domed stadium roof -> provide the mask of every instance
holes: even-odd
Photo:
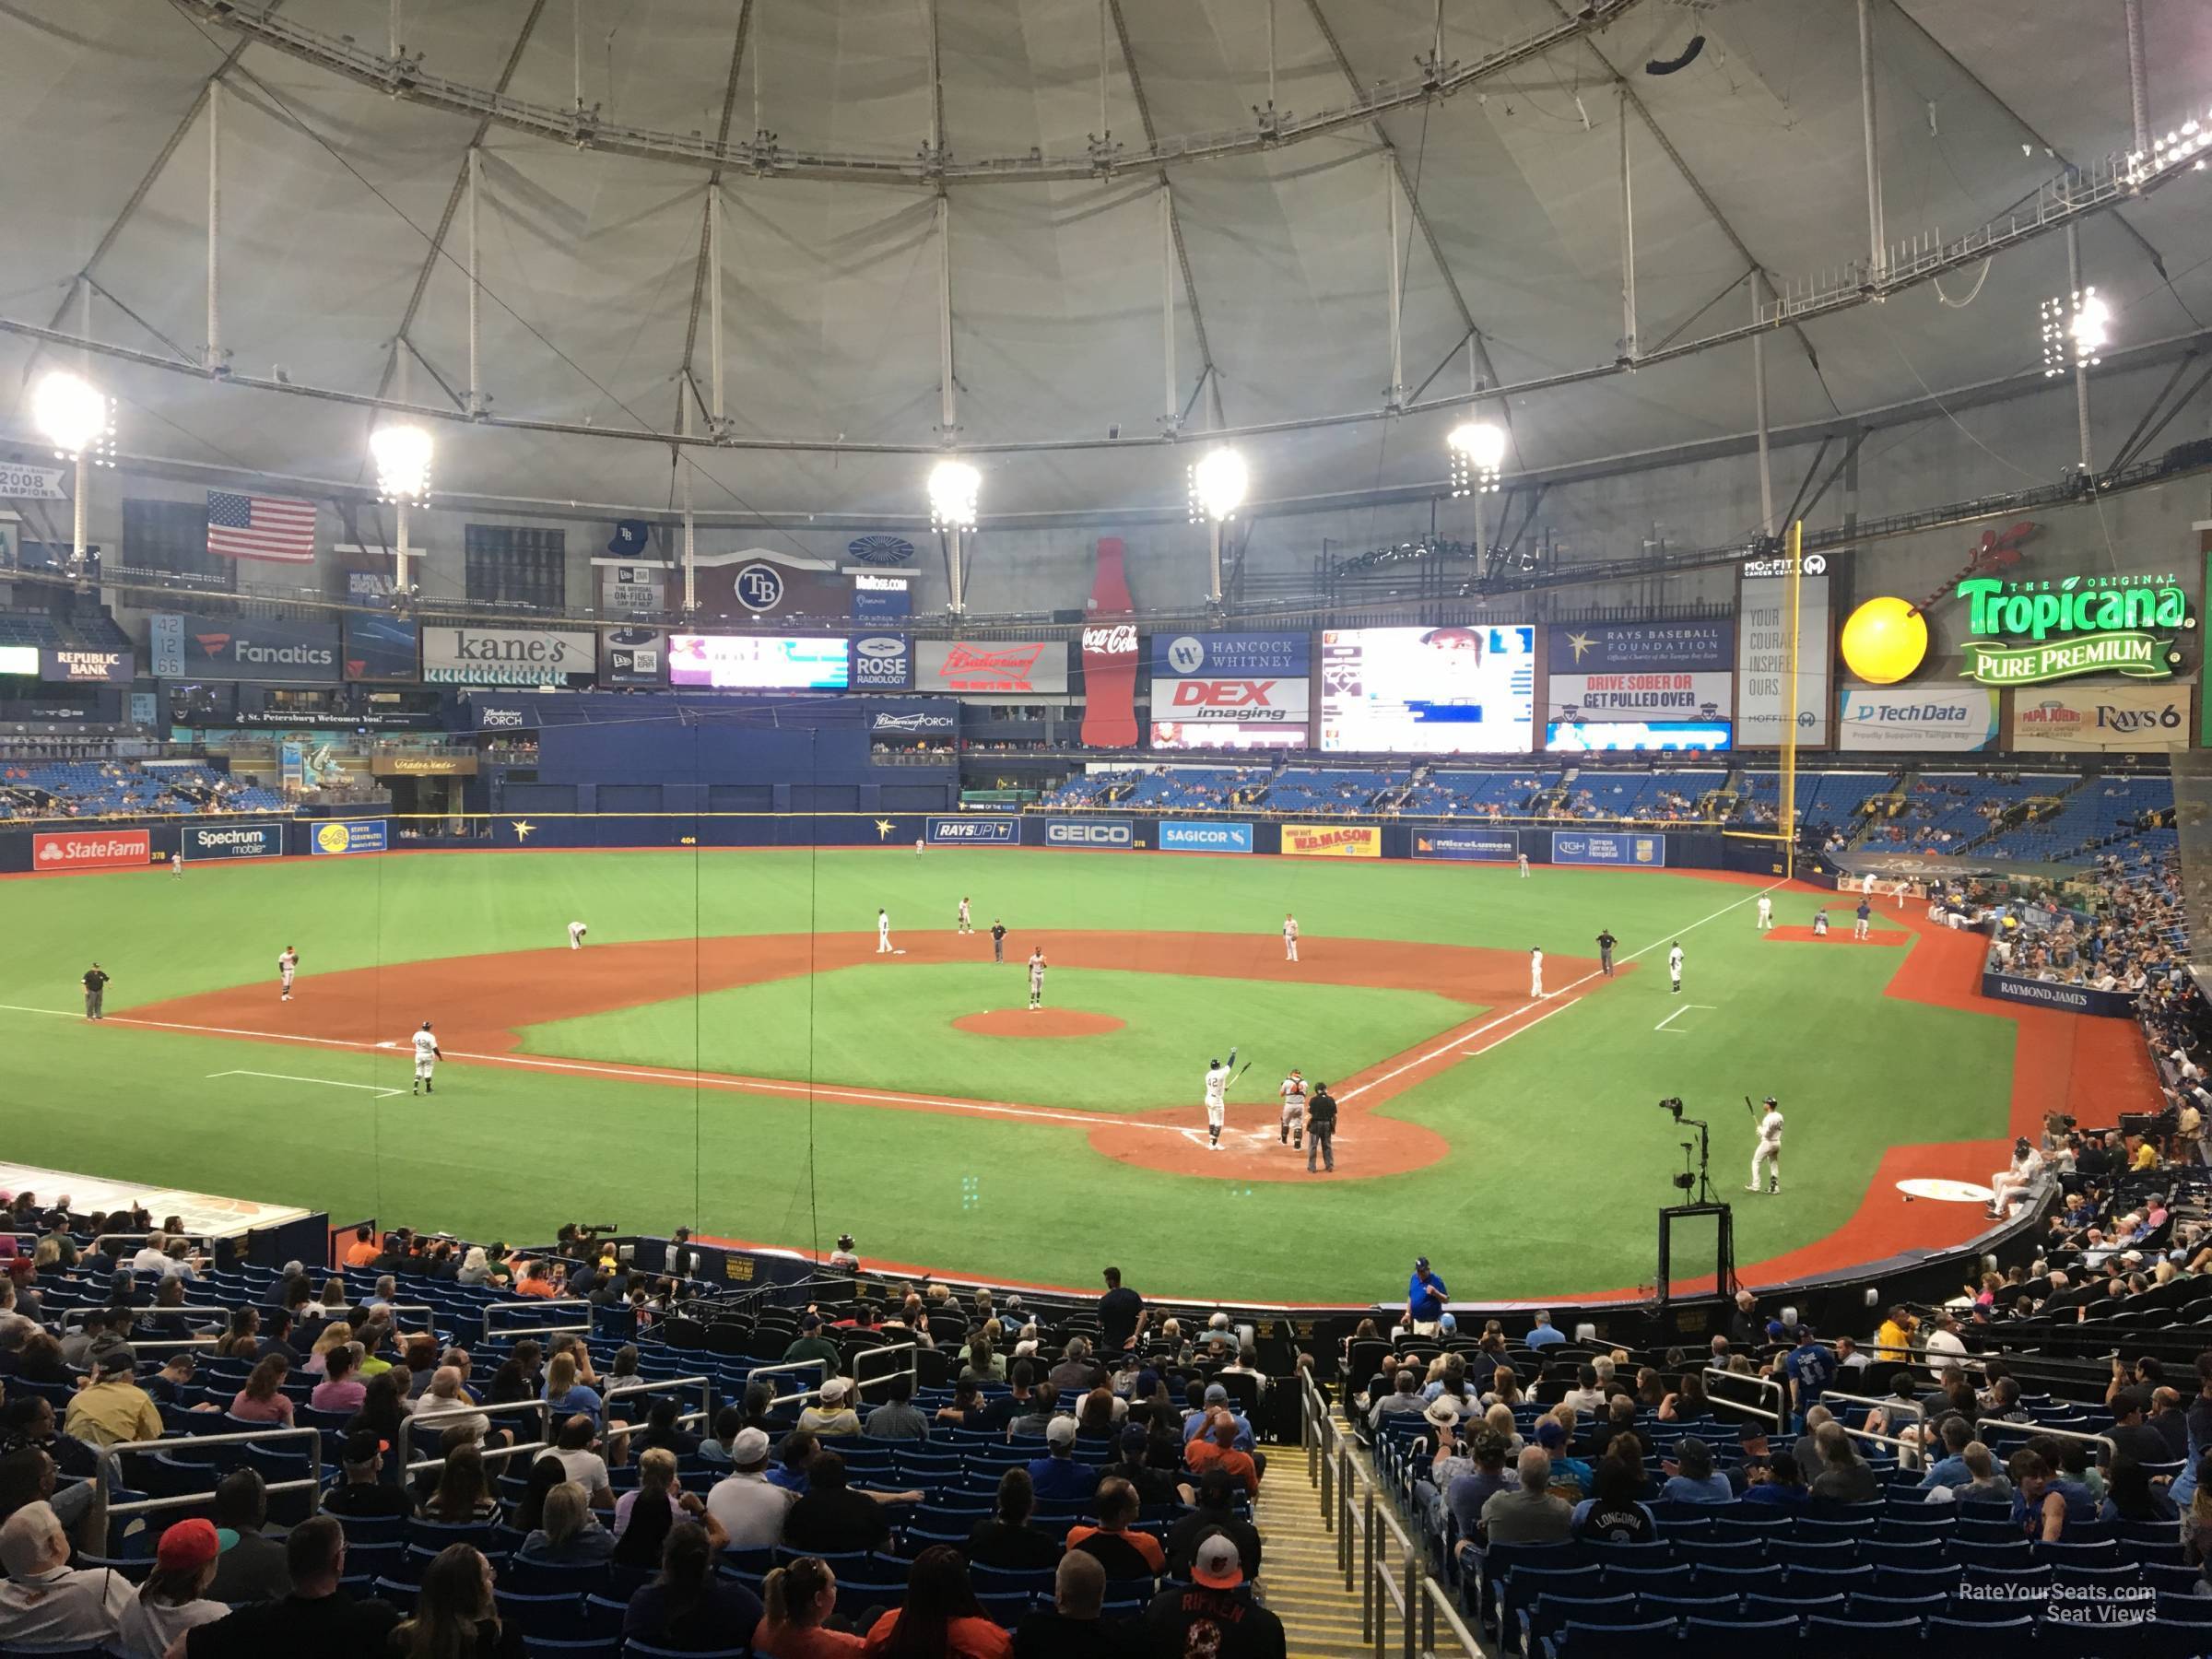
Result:
[[[1856,7],[1837,0],[177,0],[170,6],[19,0],[0,18],[0,95],[10,215],[0,250],[0,316],[141,353],[95,365],[119,398],[125,453],[321,480],[364,481],[374,397],[458,409],[469,384],[469,151],[479,146],[477,338],[491,425],[438,427],[441,494],[654,507],[676,499],[670,446],[610,436],[677,431],[688,367],[703,436],[714,399],[706,202],[720,189],[723,401],[730,440],[810,447],[688,449],[701,510],[912,517],[947,416],[984,467],[986,516],[1180,505],[1194,433],[1253,429],[1254,493],[1274,500],[1436,482],[1465,394],[1504,385],[1510,471],[1588,463],[1749,429],[1754,291],[1819,302],[1764,337],[1771,422],[1781,429],[2038,370],[2038,305],[2069,287],[2051,181],[2097,188],[2134,135],[2120,0],[1872,0],[1875,108],[1891,275],[1914,258],[1952,268],[1869,303],[1857,292],[1869,248]],[[2130,345],[2194,333],[2212,311],[2212,219],[2205,176],[2180,176],[2080,220],[2080,258]],[[2147,115],[2158,132],[2211,115],[2212,7],[2147,3]],[[220,77],[220,335],[234,383],[178,372],[207,342],[208,88]],[[1625,371],[1621,229],[1623,133],[1633,186],[1635,355]],[[19,371],[54,359],[53,343],[16,331],[3,347]],[[1986,268],[1957,241],[1994,220],[2002,245]],[[1171,404],[1186,442],[1159,446]]]

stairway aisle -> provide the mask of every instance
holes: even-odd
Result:
[[[1263,1536],[1262,1584],[1266,1604],[1284,1622],[1289,1659],[1368,1659],[1372,1650],[1360,1642],[1360,1596],[1347,1593],[1337,1566],[1337,1538],[1323,1527],[1319,1492],[1306,1478],[1306,1452],[1293,1443],[1270,1449],[1269,1469],[1255,1504],[1254,1520]]]

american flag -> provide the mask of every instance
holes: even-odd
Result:
[[[313,501],[211,490],[207,494],[207,551],[216,557],[312,564],[315,549],[316,509]]]

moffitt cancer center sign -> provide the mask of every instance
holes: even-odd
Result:
[[[2114,673],[2136,678],[2169,678],[2182,663],[2171,634],[2196,626],[2178,581],[2171,574],[2007,581],[1976,577],[1959,583],[1957,596],[1970,603],[1969,632],[1978,637],[1966,641],[1964,675],[1994,686],[2023,686],[2094,673]]]

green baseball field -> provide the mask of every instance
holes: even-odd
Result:
[[[1971,994],[1978,947],[1887,907],[1864,944],[1836,895],[1717,875],[1347,860],[907,848],[899,850],[396,853],[0,881],[0,1035],[8,1048],[6,1157],[23,1163],[515,1241],[545,1239],[566,1218],[815,1250],[849,1230],[871,1264],[1087,1288],[1112,1260],[1146,1291],[1297,1302],[1390,1300],[1416,1251],[1431,1255],[1458,1298],[1538,1299],[1633,1290],[1652,1280],[1657,1209],[1674,1200],[1683,1133],[1656,1101],[1676,1095],[1714,1125],[1713,1185],[1736,1206],[1737,1255],[1754,1279],[1868,1260],[1971,1227],[1965,1205],[1900,1206],[1900,1175],[1985,1181],[2013,1124],[2027,1024]],[[1278,1089],[1293,1066],[1342,1103],[1333,1175],[1282,1142]],[[1781,1194],[1744,1194],[1753,1136],[1742,1097],[1771,1093],[1789,1117]],[[1202,1077],[1234,1047],[1237,1069],[1219,1148],[1207,1135]],[[428,1019],[442,1053],[429,1096],[414,1094],[413,1033]],[[95,959],[112,976],[101,1023],[83,1018],[80,977]],[[300,954],[295,996],[281,999],[276,959],[288,944]],[[2069,1069],[2054,1026],[2035,1065]],[[1030,954],[1043,959],[1041,1006],[1028,1006]],[[1618,936],[1613,975],[1599,971],[1595,935]],[[1544,997],[1531,998],[1531,948],[1544,951]],[[1683,988],[1671,990],[1665,957],[1681,943]],[[1300,959],[1286,959],[1285,914],[1297,917]],[[1774,931],[1756,925],[1759,893],[1774,899]],[[1837,924],[1825,938],[1808,930],[1823,902]]]

